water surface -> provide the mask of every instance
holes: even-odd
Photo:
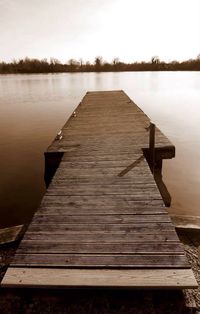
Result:
[[[186,218],[193,215],[197,222],[200,215],[199,205],[200,201],[199,187],[200,183],[200,72],[116,72],[111,73],[40,74],[36,75],[0,75],[0,82],[0,186],[0,226],[8,226],[29,221],[34,211],[37,207],[45,191],[43,178],[44,170],[44,162],[43,153],[50,143],[87,91],[98,90],[110,90],[123,89],[135,102],[169,138],[176,145],[176,159],[165,161],[163,171],[164,179],[172,196],[172,205],[168,212],[174,215],[182,215]]]

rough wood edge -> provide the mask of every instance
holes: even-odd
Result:
[[[18,225],[16,226],[9,227],[1,229],[0,230],[0,245],[1,245],[13,242],[19,240],[22,234],[24,229],[24,225]]]
[[[200,229],[200,216],[182,215],[177,215],[171,214],[170,216],[175,227],[178,228],[196,229]]]
[[[172,289],[197,288],[198,285],[191,269],[173,269],[169,270],[163,269],[143,269],[139,270],[137,269],[128,270],[88,269],[68,269],[34,268],[23,268],[9,267],[0,286],[4,288],[88,288],[93,287],[106,288],[114,288],[153,289]]]

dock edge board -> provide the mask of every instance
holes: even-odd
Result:
[[[144,289],[174,289],[197,288],[198,285],[191,269],[141,269],[143,270],[136,269],[126,270],[128,269],[120,270],[96,269],[66,269],[44,268],[24,268],[10,267],[7,271],[1,284],[1,288],[69,288],[79,287],[80,288],[88,288],[92,287],[101,288],[121,288]]]

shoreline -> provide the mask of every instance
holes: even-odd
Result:
[[[29,75],[36,74],[75,74],[96,73],[94,74],[103,73],[113,73],[132,72],[142,72],[140,73],[147,72],[200,72],[200,68],[199,70],[195,69],[187,69],[189,70],[184,69],[180,70],[180,69],[175,70],[171,69],[167,70],[168,69],[160,70],[162,69],[156,70],[151,70],[153,69],[148,70],[144,69],[146,70],[120,70],[114,71],[116,70],[112,70],[106,71],[108,70],[94,71],[96,70],[88,71],[61,71],[39,72],[35,71],[37,72],[10,72],[0,73],[0,75],[26,75],[31,74]]]

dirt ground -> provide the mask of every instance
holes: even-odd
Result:
[[[145,290],[141,291],[137,290],[97,290],[93,289],[83,290],[50,290],[18,289],[12,290],[4,289],[0,289],[0,314],[8,313],[15,314],[49,313],[72,314],[130,314],[134,313],[139,314],[175,314],[196,313],[200,314],[200,289],[179,291],[169,291],[165,290],[159,291]],[[184,245],[187,256],[193,270],[198,283],[200,283],[200,266],[199,262],[200,244],[200,230],[179,229],[177,231],[181,241]],[[0,280],[1,280],[14,253],[18,244],[5,245],[0,247]]]

